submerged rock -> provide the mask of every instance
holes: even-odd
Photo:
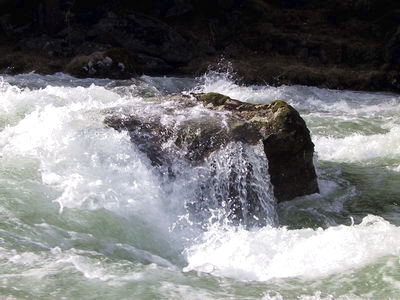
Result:
[[[213,153],[221,149],[232,142],[253,145],[262,145],[268,164],[268,170],[264,175],[270,177],[274,195],[278,202],[292,199],[296,197],[319,192],[315,169],[313,163],[314,146],[311,140],[309,131],[304,121],[295,109],[282,100],[278,100],[268,104],[254,104],[242,102],[217,93],[185,95],[179,94],[166,96],[161,99],[161,103],[167,103],[173,101],[174,108],[168,108],[151,116],[145,116],[133,108],[119,108],[108,112],[104,122],[109,126],[118,130],[127,130],[131,139],[140,150],[145,153],[154,166],[165,166],[168,170],[169,176],[174,176],[173,172],[170,167],[175,154],[182,157],[185,161],[194,166],[199,165]],[[251,214],[251,217],[258,219],[263,217],[262,200],[257,198],[252,190],[251,184],[247,188],[247,204],[233,196],[240,193],[236,184],[227,183],[230,190],[228,194],[233,197],[229,205],[233,215],[239,220],[250,219],[244,214]],[[182,118],[178,111],[188,111],[195,109],[200,103],[210,112],[194,118]],[[166,121],[162,118],[167,114],[172,114],[172,121]],[[160,105],[160,99],[148,99],[156,104]],[[251,180],[251,169],[255,166],[249,166],[248,180]],[[231,174],[232,179],[237,178],[236,174]]]

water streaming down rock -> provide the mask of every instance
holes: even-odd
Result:
[[[162,169],[161,173],[168,174],[169,178],[177,176],[178,170],[173,170],[176,158],[186,161],[190,167],[201,165],[207,160],[211,171],[201,176],[208,179],[199,182],[197,198],[189,203],[190,209],[201,212],[218,207],[225,207],[230,218],[236,223],[242,223],[248,226],[271,224],[278,224],[274,208],[274,195],[278,201],[290,200],[298,196],[319,192],[313,161],[314,146],[305,123],[296,110],[281,100],[270,104],[256,105],[242,102],[217,93],[206,94],[175,94],[161,99],[162,112],[152,113],[148,115],[138,114],[135,108],[130,107],[118,108],[107,112],[105,123],[118,130],[127,130],[133,143],[148,156],[154,166]],[[212,154],[224,150],[225,161],[216,162]],[[262,147],[257,160],[252,160],[255,147]],[[189,116],[192,110],[200,110],[203,112],[194,118]],[[147,100],[154,103],[160,102],[160,98]],[[263,184],[260,184],[260,177],[264,177]]]
[[[244,224],[249,228],[269,225],[278,226],[278,219],[273,191],[268,174],[268,162],[263,154],[262,145],[253,146],[239,142],[232,142],[209,155],[201,166],[196,169],[199,171],[198,181],[194,189],[192,197],[189,197],[186,203],[187,209],[194,217],[196,221],[204,224],[208,227],[215,222],[223,223],[227,221],[233,224]]]

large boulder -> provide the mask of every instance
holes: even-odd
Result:
[[[268,104],[256,104],[244,103],[216,93],[207,93],[209,94],[196,95],[197,99],[205,103],[208,108],[219,110],[229,110],[243,122],[241,125],[236,124],[231,128],[232,134],[232,138],[241,140],[251,143],[255,143],[261,140],[264,146],[264,151],[268,160],[269,173],[274,189],[274,195],[278,201],[290,200],[296,197],[318,192],[318,185],[313,161],[314,145],[311,140],[310,134],[305,122],[294,108],[280,99]]]
[[[268,161],[268,171],[273,188],[275,197],[278,202],[292,199],[296,197],[319,192],[315,169],[313,163],[314,146],[311,140],[309,131],[304,121],[296,110],[281,99],[268,104],[254,104],[242,102],[217,93],[185,95],[179,94],[166,96],[161,102],[173,101],[181,106],[174,109],[165,109],[164,114],[175,112],[174,119],[181,119],[176,111],[181,111],[185,108],[191,109],[200,103],[206,108],[216,112],[193,119],[170,123],[163,121],[160,115],[156,114],[152,117],[144,116],[135,109],[123,108],[108,111],[104,122],[109,126],[118,130],[127,130],[132,140],[140,150],[146,153],[154,166],[168,165],[171,160],[171,153],[167,153],[163,145],[167,143],[182,151],[185,160],[192,165],[198,164],[214,152],[231,142],[239,142],[254,145],[262,143],[265,155]],[[154,103],[160,103],[160,99],[153,99]],[[256,206],[256,202],[249,205]],[[253,206],[252,211],[257,211]]]

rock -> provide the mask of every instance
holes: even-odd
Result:
[[[271,119],[272,127],[271,133],[263,134],[263,138],[264,150],[269,162],[269,172],[274,189],[274,193],[277,199],[281,201],[293,199],[295,197],[318,192],[318,187],[315,170],[313,163],[314,144],[312,143],[309,132],[304,121],[295,109],[282,101],[276,101],[270,104],[273,115]]]
[[[398,70],[400,65],[400,25],[392,36],[385,48],[385,59],[389,67],[393,69]]]
[[[110,13],[107,17],[100,19],[98,23],[92,27],[90,34],[96,38],[99,43],[105,38],[107,39],[103,42],[109,43],[112,38],[112,44],[118,44],[120,46],[136,53],[142,53],[159,58],[171,64],[179,64],[186,63],[192,58],[194,49],[193,45],[169,26],[158,20],[146,16],[133,13],[121,15]]]
[[[79,55],[72,59],[65,69],[66,72],[74,76],[79,77],[111,78],[114,79],[124,79],[132,77],[138,70],[135,60],[135,56],[127,50],[123,49],[111,49],[107,51],[101,51],[95,52],[90,55]]]
[[[241,126],[232,128],[233,138],[251,143],[261,139],[264,146],[264,151],[268,160],[269,168],[269,173],[274,189],[274,195],[278,201],[290,200],[296,197],[318,192],[318,187],[315,170],[313,163],[314,144],[312,143],[309,131],[304,121],[295,109],[280,99],[269,104],[259,105],[241,102],[220,94],[214,93],[203,94],[196,96],[198,100],[205,102],[207,107],[218,110],[229,110],[246,121]]]
[[[173,0],[171,1],[153,1],[152,15],[166,17],[184,16],[189,14],[193,12],[193,6],[190,0]]]
[[[135,56],[135,67],[132,74],[197,76],[217,65],[222,56],[229,59],[240,81],[251,84],[270,84],[274,85],[289,84],[311,85],[324,88],[389,91],[399,92],[398,78],[400,73],[399,44],[400,6],[397,0],[329,0],[325,1],[309,0],[163,0],[130,1],[124,0],[107,1],[24,0],[1,0],[0,5],[0,53],[1,59],[0,72],[26,72],[33,71],[46,73],[62,71],[64,65],[77,55],[89,56],[96,51],[102,52],[114,48],[123,48]],[[86,76],[125,77],[129,75],[116,68],[110,73],[109,69],[103,73],[90,67],[86,72],[77,72],[79,77]],[[46,68],[43,64],[53,64],[57,60],[57,67]],[[31,61],[29,57],[41,55],[40,59]]]
[[[205,107],[218,112],[197,119],[184,122],[177,122],[166,126],[160,121],[161,115],[156,118],[151,117],[151,121],[147,118],[139,115],[132,109],[109,111],[104,121],[109,126],[118,130],[127,130],[132,140],[143,152],[147,154],[153,165],[158,166],[168,164],[171,159],[170,153],[166,153],[162,145],[168,141],[184,153],[184,157],[189,163],[196,165],[206,158],[213,152],[233,141],[255,145],[261,142],[268,162],[269,173],[275,196],[278,202],[292,199],[296,197],[319,192],[315,169],[313,163],[314,146],[311,140],[309,131],[304,121],[296,110],[281,99],[268,104],[252,104],[239,101],[217,93],[208,93],[206,94],[192,94],[191,97],[178,94],[167,96],[163,101],[174,101],[187,108],[195,106],[197,102],[202,102]],[[252,211],[261,211],[254,207],[259,204],[251,203]],[[224,118],[224,122],[220,122],[220,118]]]
[[[167,63],[167,62],[160,58],[142,53],[137,53],[136,55],[136,59],[137,65],[144,74],[149,75],[163,75],[172,73],[174,71],[174,67],[170,64]]]
[[[128,130],[131,139],[149,158],[153,166],[159,166],[168,165],[170,160],[168,153],[162,150],[162,145],[171,139],[174,145],[182,151],[185,160],[194,165],[200,162],[211,153],[227,143],[230,137],[227,129],[221,122],[217,122],[209,116],[203,116],[195,120],[188,120],[183,122],[170,124],[170,126],[163,125],[160,119],[162,115],[171,114],[171,111],[158,112],[158,115],[145,116],[139,115],[132,109],[126,108],[123,110],[119,109],[115,112],[108,112],[104,122],[109,126],[118,130]],[[180,94],[166,96],[163,101],[173,101],[181,105],[182,109],[189,109],[196,104],[193,97],[190,97]],[[158,98],[151,98],[146,100],[159,102]]]
[[[45,34],[38,37],[29,37],[29,36],[22,38],[18,41],[17,47],[27,52],[42,53],[52,58],[56,57],[60,58],[61,57],[68,57],[69,53],[66,44],[65,40],[58,38],[52,38]]]

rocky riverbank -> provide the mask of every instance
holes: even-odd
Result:
[[[231,67],[238,79],[245,83],[290,84],[300,84],[342,89],[400,91],[400,5],[390,0],[351,0],[318,2],[313,0],[233,0],[199,1],[194,0],[146,1],[136,4],[125,1],[88,1],[83,4],[75,1],[53,0],[32,1],[14,0],[1,0],[0,5],[0,36],[0,72],[13,74],[34,71],[42,73],[66,72],[79,77],[98,77],[127,78],[143,74],[154,75],[199,75],[210,69]]]

